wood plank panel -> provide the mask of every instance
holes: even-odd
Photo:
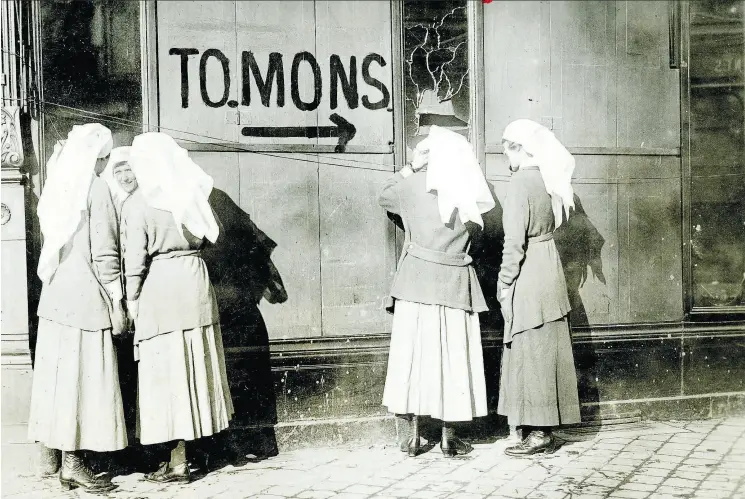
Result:
[[[342,335],[381,334],[390,333],[391,316],[387,314],[383,306],[389,292],[396,265],[395,229],[377,203],[377,194],[382,184],[393,172],[393,155],[343,155],[346,160],[376,161],[387,165],[388,171],[373,171],[323,164],[323,160],[337,163],[340,155],[321,155],[319,169],[320,230],[323,335]]]
[[[241,126],[267,127],[290,126],[314,127],[318,125],[318,110],[300,110],[292,99],[292,74],[293,62],[298,53],[308,52],[317,59],[316,46],[316,14],[313,0],[261,0],[249,2],[235,1],[237,42],[240,59],[249,51],[253,54],[263,82],[267,80],[271,53],[281,54],[278,69],[282,67],[284,104],[278,106],[278,84],[276,75],[268,102],[262,103],[254,74],[248,67],[242,69],[242,80],[248,79],[250,87],[250,105],[244,105],[242,98],[239,105]],[[298,68],[297,86],[298,96],[303,103],[312,103],[315,95],[314,76],[307,58],[300,56]],[[248,144],[317,144],[317,139],[301,138],[245,137],[240,135],[240,142]],[[241,88],[245,96],[246,81],[241,81]]]
[[[214,152],[190,151],[189,155],[193,161],[197,163],[208,175],[212,176],[214,183],[214,189],[218,189],[226,193],[234,202],[238,203],[240,198],[239,177],[239,153],[223,152],[218,153]]]
[[[613,2],[601,1],[557,1],[550,4],[551,62],[551,113],[554,133],[568,147],[580,146],[611,147],[616,145],[616,103],[615,18],[616,10]]]
[[[289,299],[281,304],[272,304],[262,301],[260,309],[267,326],[270,339],[321,336],[321,288],[319,242],[318,165],[316,155],[288,154],[286,158],[269,157],[257,154],[239,154],[240,178],[240,208],[250,216],[258,228],[277,244],[272,259],[284,284]]]
[[[319,124],[328,125],[331,113],[337,113],[356,127],[356,134],[349,145],[387,145],[393,142],[392,83],[392,69],[394,63],[391,50],[391,0],[377,0],[361,2],[342,2],[335,0],[317,0],[315,4],[316,12],[316,56],[321,67],[323,78],[323,95],[319,112]],[[331,78],[331,59],[335,55],[341,63],[346,77],[355,82],[358,95],[349,102],[345,98],[342,85],[336,77]],[[367,56],[371,56],[366,65],[368,75],[385,85],[386,99],[382,91],[367,84],[364,79],[363,66]],[[337,90],[337,108],[332,108],[331,91],[333,85]],[[369,110],[362,100],[366,98],[369,104],[387,105],[379,109]],[[319,144],[337,144],[337,138],[321,138]],[[355,59],[356,78],[352,80],[351,57]],[[382,57],[382,62],[372,60],[375,55]]]
[[[238,77],[239,57],[237,53],[235,31],[235,1],[210,1],[176,2],[162,1],[157,3],[158,21],[158,72],[160,124],[164,131],[177,138],[191,141],[210,142],[221,140],[235,141],[238,136],[238,129],[234,123],[236,111],[225,105],[216,108],[210,107],[203,102],[200,87],[200,60],[207,49],[217,49],[227,58],[230,75],[229,100],[239,98]],[[223,67],[215,57],[209,57],[205,67],[205,81],[207,93],[211,101],[219,101],[223,95],[224,87]],[[168,53],[173,49],[195,48],[200,54],[188,56],[188,106],[183,108],[182,95],[182,78],[181,55]]]
[[[502,132],[507,124],[517,118],[530,118],[540,122],[542,116],[548,116],[550,111],[550,2],[520,1],[496,1],[484,8],[484,73],[486,93],[485,98],[485,143],[501,143]]]
[[[683,315],[682,283],[680,180],[675,179],[619,184],[618,193],[619,258],[620,322],[625,323],[681,320]],[[626,171],[641,168],[646,171],[674,169],[677,158],[619,158],[619,170]]]
[[[617,53],[618,75],[617,87],[618,97],[618,147],[680,147],[680,104],[679,70],[669,68],[669,34],[667,2],[645,1],[618,1],[617,6]]]

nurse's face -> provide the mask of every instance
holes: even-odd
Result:
[[[137,186],[137,182],[136,178],[131,170],[129,165],[126,163],[120,163],[115,166],[113,170],[113,176],[122,188],[129,194],[136,190]]]
[[[503,142],[504,151],[508,158],[510,171],[516,172],[526,160],[528,156],[523,147],[519,144],[508,141]]]

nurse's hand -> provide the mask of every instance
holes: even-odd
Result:
[[[503,283],[499,282],[497,290],[498,295],[497,297],[500,304],[501,312],[506,323],[512,321],[512,309],[513,295],[514,285],[510,286],[505,286]]]
[[[126,314],[122,305],[120,301],[115,301],[113,307],[112,313],[110,318],[112,326],[112,335],[116,336],[120,336],[127,331],[127,319]]]
[[[133,323],[136,319],[138,315],[139,307],[139,302],[136,300],[132,301],[127,301],[127,308],[128,316]]]

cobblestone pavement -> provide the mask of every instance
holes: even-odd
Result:
[[[142,482],[140,473],[113,478],[120,487],[108,497],[136,499],[145,498],[319,498],[349,499],[358,498],[455,498],[459,499],[500,498],[590,499],[595,498],[745,498],[745,418],[735,419],[639,424],[630,429],[561,433],[568,440],[554,455],[522,459],[508,458],[502,451],[515,439],[502,439],[490,444],[476,445],[473,454],[452,459],[443,458],[437,447],[416,458],[409,458],[392,446],[306,449],[283,453],[274,458],[240,467],[225,467],[187,485],[162,486]],[[88,495],[78,491],[62,492],[56,480],[25,476],[4,484],[3,497],[15,499],[81,497]]]

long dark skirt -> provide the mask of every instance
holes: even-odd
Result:
[[[539,327],[516,334],[510,344],[506,344],[503,351],[498,408],[498,413],[507,416],[509,425],[514,426],[553,426],[580,423],[580,411],[576,375],[570,335],[567,318],[546,323]]]

